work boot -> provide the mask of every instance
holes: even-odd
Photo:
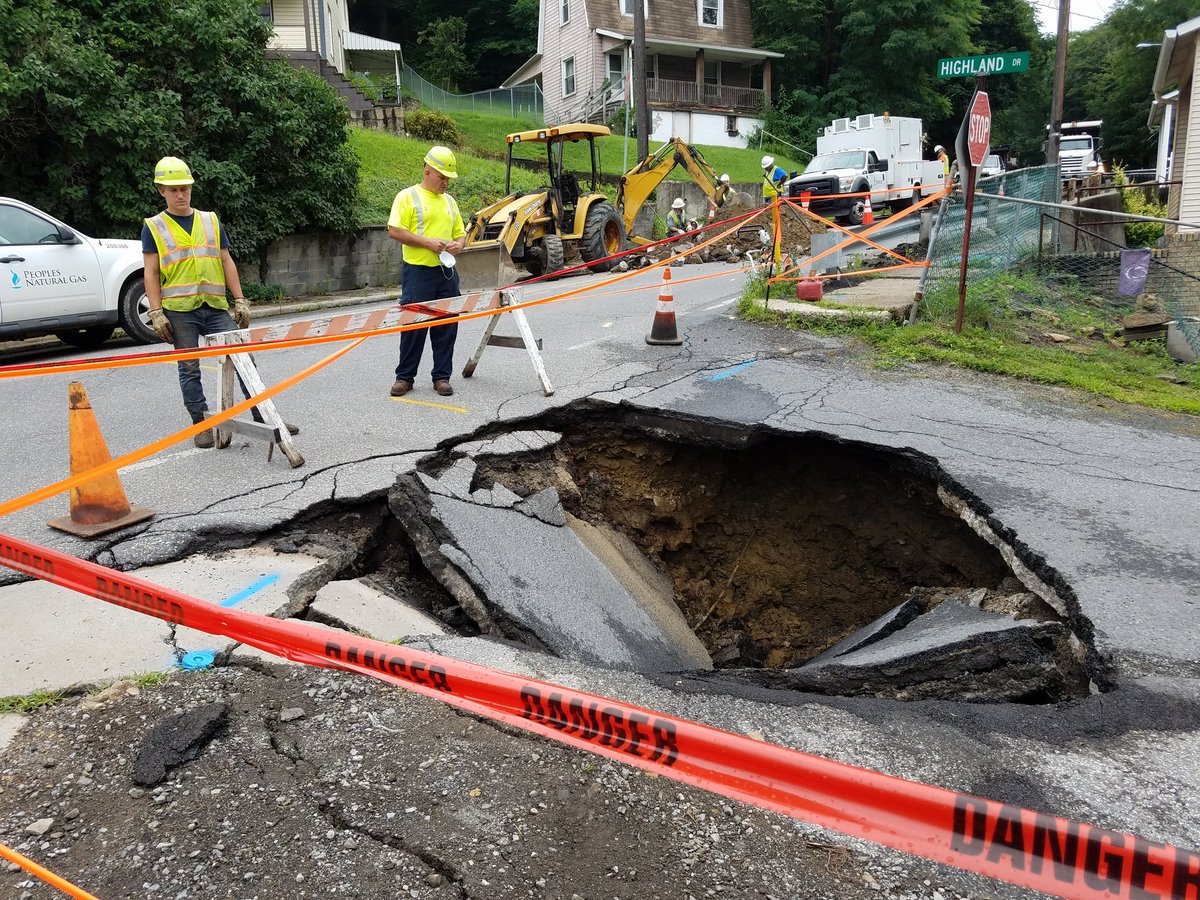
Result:
[[[197,448],[206,449],[212,448],[216,445],[211,429],[197,433],[193,438],[194,444]],[[192,412],[191,416],[193,424],[200,423],[206,419],[206,412]]]
[[[434,382],[433,387],[438,394],[442,396],[450,396],[454,394],[453,388],[448,380],[439,380]]]
[[[400,379],[395,381],[390,390],[391,397],[399,397],[408,393],[412,390],[413,386],[412,382]]]

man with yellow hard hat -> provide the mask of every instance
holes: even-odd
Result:
[[[191,208],[193,176],[185,161],[171,156],[161,158],[155,166],[154,183],[166,202],[166,211],[145,220],[141,234],[150,325],[164,341],[171,342],[178,349],[199,347],[199,336],[249,327],[251,309],[244,297],[237,268],[230,254],[228,237],[216,213]],[[195,424],[204,420],[208,410],[202,384],[199,359],[178,361],[179,380],[185,406]],[[194,444],[202,449],[215,446],[212,430],[196,434]],[[226,294],[227,285],[235,300],[231,316]]]
[[[445,146],[433,146],[425,156],[421,182],[399,192],[394,199],[388,223],[388,235],[403,245],[402,303],[416,303],[454,297],[460,294],[456,258],[465,245],[465,226],[456,202],[446,191],[451,179],[458,178],[454,153]],[[454,394],[450,381],[453,365],[453,353],[458,327],[456,323],[402,332],[400,336],[400,354],[390,395],[398,398],[412,391],[428,332],[433,356],[432,377],[434,390],[442,397]]]

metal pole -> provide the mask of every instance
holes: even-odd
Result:
[[[967,173],[967,181],[965,199],[965,210],[963,242],[959,284],[959,301],[955,326],[955,333],[961,333],[965,311],[966,280],[975,188],[976,174],[977,167],[970,164]]]
[[[910,310],[907,324],[911,325],[915,323],[918,305],[923,300],[925,287],[929,274],[932,257],[941,228],[945,212],[948,205],[948,197],[943,197],[939,204],[937,213],[932,227],[925,261],[926,265],[921,274],[917,290],[914,297],[914,302]]]

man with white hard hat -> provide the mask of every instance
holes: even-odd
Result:
[[[785,182],[787,178],[787,172],[775,164],[774,156],[764,155],[761,162],[764,173],[764,186],[763,191],[764,205],[769,205],[777,197],[782,196]]]
[[[388,223],[388,235],[403,244],[402,302],[408,304],[455,297],[460,294],[456,258],[465,246],[465,226],[456,202],[446,191],[450,180],[458,177],[455,154],[445,146],[433,146],[424,157],[422,181],[396,194]],[[428,332],[433,356],[432,378],[434,390],[442,397],[454,394],[450,381],[453,365],[453,353],[458,327],[457,323],[401,332],[400,355],[390,396],[399,397],[412,391]]]
[[[730,177],[727,173],[721,175],[713,195],[707,199],[709,208],[708,216],[709,222],[715,218],[716,210],[725,204],[731,189]]]
[[[686,216],[686,201],[680,196],[673,201],[672,208],[666,218],[667,238],[679,237],[688,231]]]

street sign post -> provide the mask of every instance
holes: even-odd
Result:
[[[959,300],[955,328],[956,333],[961,333],[965,312],[966,277],[973,212],[973,205],[978,167],[983,163],[990,145],[991,112],[988,94],[981,88],[984,79],[980,78],[959,132],[956,144],[956,151],[961,173],[965,167],[965,209],[963,243],[959,287]],[[969,166],[964,166],[964,161],[969,161]]]
[[[1025,72],[1029,71],[1030,55],[1028,51],[1019,52],[1007,51],[977,56],[939,59],[937,66],[937,78],[947,78],[998,75]]]

